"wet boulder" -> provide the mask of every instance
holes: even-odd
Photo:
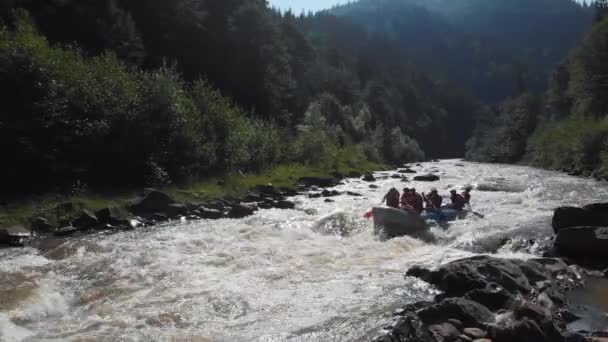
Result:
[[[351,191],[347,191],[347,193],[346,191],[347,195],[355,197],[362,197],[363,195],[359,193]]]
[[[362,178],[363,181],[368,182],[375,182],[376,180],[376,179],[373,174],[369,173],[366,173]]]
[[[396,172],[403,174],[416,174],[417,172],[418,171],[413,170],[410,168],[406,168],[404,169],[400,169]]]
[[[75,234],[79,229],[75,227],[71,226],[63,226],[55,231],[54,234],[55,236],[62,237],[69,236]]]
[[[42,217],[37,217],[34,221],[31,226],[33,231],[45,233],[47,233],[51,232],[55,230],[55,228],[46,218]]]
[[[440,177],[434,174],[425,174],[427,175],[422,175],[414,177],[414,180],[417,181],[432,182],[439,181],[440,179]]]
[[[535,322],[529,319],[525,318],[523,320],[511,322],[494,327],[491,333],[491,340],[494,342],[512,342],[516,341],[521,342],[552,342],[555,340],[549,340],[541,327]]]
[[[567,257],[579,261],[607,260],[608,256],[608,227],[574,227],[561,229],[558,233],[554,242],[555,251],[560,256]]]
[[[552,221],[552,226],[557,234],[561,229],[574,227],[589,226],[608,226],[608,203],[598,203],[589,205],[582,208],[574,207],[562,207],[555,209]]]
[[[285,200],[281,200],[281,201],[276,202],[276,208],[281,209],[294,209],[295,207],[295,203],[290,201]]]
[[[168,209],[170,204],[176,203],[169,195],[163,192],[153,189],[146,189],[143,196],[135,199],[131,201],[129,208],[133,211],[137,213],[141,213],[166,212]]]
[[[299,184],[303,186],[308,187],[315,186],[324,188],[328,187],[332,187],[337,185],[341,182],[335,178],[329,177],[303,177],[299,179]]]
[[[80,213],[78,217],[73,221],[72,225],[78,229],[83,230],[96,229],[99,225],[99,220],[95,214],[88,210],[84,209]]]
[[[198,213],[201,219],[209,219],[214,220],[223,218],[224,216],[223,212],[219,210],[211,208],[201,207],[198,209]]]
[[[129,220],[131,217],[124,209],[116,207],[107,207],[99,210],[95,212],[95,216],[97,217],[100,223],[105,225],[120,226],[129,226]]]
[[[189,211],[187,205],[179,203],[173,203],[168,205],[166,212],[168,217],[175,218],[187,215]]]
[[[244,218],[252,215],[255,213],[256,209],[255,207],[241,204],[233,204],[227,214],[228,219],[229,218],[235,219]]]
[[[445,322],[449,319],[455,318],[462,322],[465,325],[471,327],[484,327],[485,325],[494,321],[494,315],[488,308],[476,302],[462,298],[448,298],[434,305],[421,309],[418,313],[418,315],[425,324],[435,324]]]
[[[431,336],[438,341],[443,341],[447,342],[459,340],[461,334],[459,330],[453,325],[451,323],[445,322],[446,323],[437,324],[429,326],[428,329]]]
[[[32,237],[32,232],[24,226],[20,225],[17,225],[5,228],[0,228],[0,244],[3,244],[11,246],[22,246],[26,241]]]

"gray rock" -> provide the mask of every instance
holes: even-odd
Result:
[[[295,203],[290,201],[285,200],[281,200],[276,203],[276,208],[281,209],[294,209],[295,207]]]
[[[55,230],[55,228],[47,219],[42,217],[37,217],[32,224],[32,228],[34,231],[46,233],[51,232]]]
[[[464,330],[463,328],[463,333],[468,336],[472,338],[473,340],[477,339],[481,339],[486,337],[488,333],[478,328],[465,328]]]
[[[572,207],[562,207],[555,209],[552,221],[552,225],[556,234],[562,229],[567,228],[586,226],[608,226],[608,203],[598,203],[589,205],[582,208]]]
[[[220,219],[224,217],[224,216],[223,212],[219,210],[210,208],[200,207],[199,209],[200,213],[200,217],[204,219],[213,219],[211,220]]]
[[[95,212],[95,215],[98,219],[100,223],[105,224],[109,224],[115,226],[129,225],[129,219],[131,218],[129,214],[124,210],[120,208],[116,207],[108,207],[102,209]]]
[[[584,262],[589,259],[604,260],[608,257],[608,227],[574,227],[572,228],[564,228],[559,231],[554,242],[555,249],[559,256],[569,257],[575,260]]]
[[[54,235],[57,236],[62,237],[71,235],[77,232],[78,232],[78,228],[71,226],[67,226],[57,229],[54,233]]]
[[[17,225],[5,228],[0,228],[0,244],[5,244],[11,246],[22,246],[26,241],[32,237],[32,231],[25,227],[21,225]]]
[[[345,192],[347,193],[347,195],[355,197],[359,197],[363,196],[362,194],[355,192],[349,191]]]
[[[440,323],[442,324],[430,325],[428,328],[430,334],[434,337],[436,341],[441,342],[446,342],[457,341],[461,334],[459,330],[453,325],[449,323]]]
[[[307,187],[314,186],[323,187],[323,188],[336,186],[340,183],[337,179],[329,177],[304,177],[299,179],[299,184]]]
[[[370,184],[369,187],[369,188],[373,189],[377,189],[380,187],[374,184]]]
[[[168,205],[167,210],[166,212],[169,217],[176,218],[180,216],[183,216],[188,214],[188,209],[187,205],[178,203],[173,203]]]
[[[414,177],[414,180],[417,181],[433,182],[441,180],[440,179],[440,177],[436,175],[432,174],[425,174],[427,175],[423,175]]]
[[[414,170],[411,169],[411,168],[408,168],[404,169],[400,169],[397,171],[398,173],[407,174],[415,174],[418,172]]]
[[[99,225],[99,221],[95,214],[88,210],[83,209],[77,219],[73,220],[73,226],[81,230],[96,229]]]
[[[375,182],[376,180],[376,178],[370,173],[366,173],[362,178],[363,181],[370,182]]]
[[[243,218],[248,216],[253,215],[256,209],[254,207],[240,204],[236,204],[232,206],[227,215],[228,218],[236,219]]]
[[[556,342],[547,339],[547,337],[537,323],[529,319],[525,319],[513,323],[509,323],[503,326],[494,327],[491,336],[492,342],[515,342],[513,341],[522,342]]]
[[[137,213],[148,213],[163,212],[167,212],[169,205],[176,202],[167,194],[157,190],[153,189],[146,189],[144,192],[144,196],[135,199],[131,201],[129,208],[133,211]]]
[[[423,309],[418,312],[418,315],[423,322],[427,324],[434,324],[447,321],[448,319],[455,318],[461,321],[464,325],[474,327],[483,327],[487,323],[493,322],[494,316],[489,309],[476,302],[461,298],[449,298],[443,300],[439,303]]]

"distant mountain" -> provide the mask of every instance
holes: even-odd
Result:
[[[523,90],[540,92],[545,89],[551,71],[566,58],[570,50],[578,44],[591,25],[594,11],[589,7],[569,0],[362,0],[353,3],[333,8],[330,12],[335,15],[351,19],[363,25],[370,31],[384,35],[397,42],[414,62],[437,76],[448,78],[465,86],[485,101],[494,103]]]

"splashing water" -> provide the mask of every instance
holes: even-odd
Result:
[[[43,249],[0,250],[0,340],[5,341],[336,341],[354,341],[383,322],[385,315],[400,304],[432,297],[437,292],[420,281],[402,276],[411,265],[433,266],[473,254],[495,252],[502,256],[530,257],[539,251],[535,241],[551,236],[550,220],[553,208],[560,205],[579,205],[608,199],[608,186],[598,182],[525,167],[468,163],[447,160],[415,168],[420,172],[438,172],[442,178],[438,183],[405,183],[388,177],[377,182],[379,189],[371,189],[368,183],[358,180],[347,180],[335,190],[360,192],[363,197],[339,196],[334,204],[298,195],[296,210],[262,210],[254,216],[241,220],[201,221],[167,225],[114,235],[103,234],[47,244]],[[484,219],[473,216],[450,224],[448,229],[432,228],[436,242],[430,243],[406,237],[383,241],[374,236],[372,222],[363,218],[364,213],[377,204],[390,187],[415,186],[419,192],[436,187],[445,195],[449,189],[462,187],[467,184],[479,185],[479,190],[473,193],[473,209],[484,214]],[[377,176],[391,176],[391,171]]]

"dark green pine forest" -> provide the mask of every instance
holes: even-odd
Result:
[[[431,158],[460,157],[493,162],[518,162],[522,160],[546,167],[598,170],[608,162],[607,86],[608,24],[605,1],[582,5],[571,0],[364,0],[315,14],[296,14],[274,10],[263,0],[8,0],[0,2],[0,150],[4,167],[0,168],[0,186],[6,195],[68,190],[77,182],[96,187],[130,187],[143,185],[182,184],[235,171],[257,172],[279,164],[319,165],[335,169],[336,159],[394,164]]]

